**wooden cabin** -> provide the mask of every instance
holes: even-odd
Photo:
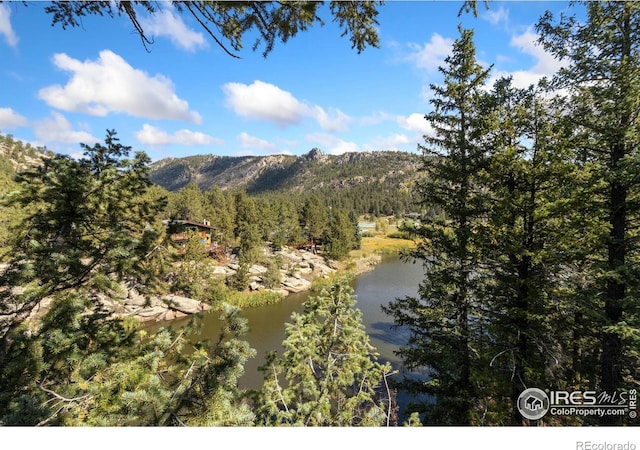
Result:
[[[203,246],[203,251],[209,253],[217,247],[217,243],[213,239],[215,228],[211,226],[209,222],[205,219],[202,223],[198,222],[182,220],[164,220],[163,224],[166,228],[172,242],[178,249],[179,253],[185,252],[185,246],[190,237],[196,232]]]

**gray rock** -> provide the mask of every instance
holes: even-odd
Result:
[[[253,275],[261,275],[267,272],[269,270],[265,267],[260,265],[254,265],[249,268],[249,273]]]
[[[283,288],[292,293],[296,293],[301,292],[308,290],[311,286],[311,282],[303,278],[299,279],[291,277],[287,277],[282,280],[281,284]]]
[[[141,322],[156,320],[162,320],[162,318],[167,311],[167,308],[157,306],[155,307],[150,307],[141,309],[136,312],[136,316]]]
[[[164,301],[170,309],[179,311],[188,314],[194,314],[209,309],[210,306],[193,299],[185,297],[173,295],[170,295],[163,298]]]
[[[128,294],[128,296],[124,303],[128,306],[135,307],[143,307],[149,303],[148,299],[140,294],[138,292],[136,289],[131,289]]]

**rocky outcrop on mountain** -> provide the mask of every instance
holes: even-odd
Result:
[[[334,186],[341,188],[359,185],[382,180],[393,186],[405,187],[417,177],[420,159],[418,155],[406,152],[386,151],[347,153],[340,155],[331,155],[323,153],[320,149],[315,148],[303,156],[281,155],[234,157],[209,155],[203,155],[180,158],[168,158],[153,163],[150,167],[150,177],[151,181],[171,191],[176,191],[192,182],[204,191],[216,185],[224,189],[242,187],[253,194],[271,190],[281,190],[299,192]]]

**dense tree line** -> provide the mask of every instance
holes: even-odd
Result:
[[[327,155],[318,163],[307,156],[290,156],[278,155],[279,163],[261,171],[256,178],[249,182],[241,181],[256,167],[259,157],[232,157],[192,156],[171,161],[164,161],[152,170],[151,178],[156,183],[174,192],[186,188],[192,173],[201,174],[206,181],[200,180],[197,186],[204,192],[217,188],[224,190],[244,189],[251,197],[266,197],[272,199],[294,199],[298,205],[312,195],[321,196],[329,206],[353,211],[359,215],[395,215],[399,217],[406,213],[415,211],[411,187],[419,159],[417,155],[386,151],[363,154]]]
[[[224,190],[215,185],[208,191],[202,192],[194,182],[174,193],[165,192],[168,197],[168,204],[162,213],[166,218],[201,222],[206,218],[215,229],[215,240],[228,250],[237,249],[242,263],[254,263],[258,258],[258,250],[261,246],[270,245],[280,250],[284,245],[298,247],[304,246],[318,253],[320,246],[328,258],[341,260],[353,249],[360,248],[360,235],[356,212],[340,206],[334,206],[333,199],[315,195],[303,196],[293,199],[288,195],[276,193],[270,195],[252,196],[242,189]]]
[[[408,368],[426,368],[429,377],[407,379],[403,385],[413,392],[435,395],[435,401],[413,405],[427,424],[527,424],[516,408],[517,396],[527,387],[555,390],[594,390],[618,395],[638,385],[640,318],[638,304],[640,297],[640,161],[638,125],[640,83],[639,38],[640,8],[637,2],[598,2],[586,4],[586,22],[564,14],[558,21],[547,12],[537,24],[541,45],[568,64],[552,79],[526,89],[516,89],[507,77],[486,88],[487,72],[476,60],[472,31],[463,29],[442,69],[444,84],[432,86],[434,111],[425,117],[435,130],[422,147],[426,177],[418,186],[417,195],[423,204],[443,213],[426,217],[411,232],[421,241],[411,256],[424,261],[426,276],[417,298],[397,299],[384,308],[399,326],[408,326],[412,337],[399,352]],[[618,416],[598,418],[542,418],[551,424],[563,420],[591,424],[621,424],[630,419]]]

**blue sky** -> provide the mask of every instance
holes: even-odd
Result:
[[[144,27],[155,40],[147,52],[127,18],[86,17],[79,28],[51,27],[51,17],[43,11],[48,2],[2,2],[0,10],[0,132],[72,156],[80,156],[80,142],[91,144],[103,140],[107,129],[116,129],[122,143],[146,152],[154,160],[198,154],[239,155],[302,154],[315,147],[332,154],[356,151],[397,150],[415,152],[425,133],[431,132],[423,114],[431,110],[429,84],[442,82],[437,67],[442,64],[458,34],[458,25],[475,30],[477,57],[483,65],[494,64],[490,79],[510,74],[521,88],[555,72],[561,65],[537,46],[534,25],[547,8],[556,13],[568,9],[568,2],[490,2],[488,10],[480,4],[478,18],[470,14],[457,15],[461,1],[388,1],[378,10],[380,48],[368,48],[359,55],[331,20],[327,6],[321,11],[326,23],[277,45],[265,60],[261,51],[251,52],[252,41],[248,38],[238,60],[228,56],[188,17],[178,15],[167,2],[162,13],[152,17],[142,17]]]

